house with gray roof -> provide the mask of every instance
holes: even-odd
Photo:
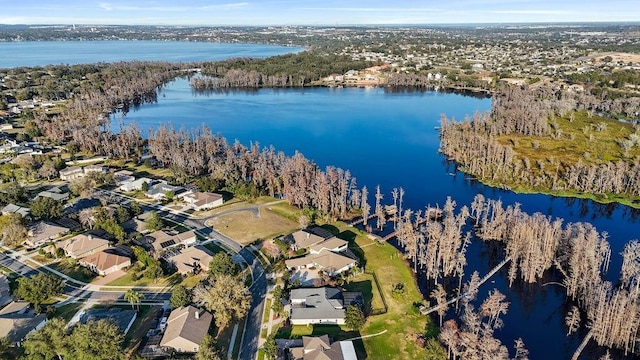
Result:
[[[10,203],[0,210],[2,214],[2,215],[6,215],[15,213],[19,214],[24,218],[30,216],[30,209],[26,207],[24,207]]]
[[[47,321],[46,314],[36,314],[30,306],[28,302],[12,302],[0,310],[0,337],[6,337],[10,343],[19,345],[28,334],[43,327]]]
[[[97,321],[107,319],[115,323],[122,332],[126,335],[136,319],[138,313],[134,310],[115,308],[109,309],[89,309],[80,316],[80,323],[85,324],[90,321]]]
[[[40,221],[28,228],[28,233],[27,238],[24,243],[33,247],[40,246],[50,241],[56,240],[65,234],[69,232],[69,228],[52,223],[44,221]]]
[[[352,341],[343,341],[331,342],[328,335],[324,335],[320,336],[302,336],[302,347],[294,347],[289,349],[289,359],[294,360],[358,360],[353,343]]]
[[[168,193],[173,193],[174,198],[181,198],[188,194],[193,193],[192,192],[183,187],[168,184],[165,182],[159,182],[149,187],[148,191],[144,193],[146,197],[152,198],[156,200],[161,200],[166,198]]]
[[[174,309],[171,313],[168,319],[165,331],[160,342],[161,347],[171,348],[178,352],[197,352],[200,344],[210,328],[214,316],[210,313],[192,306],[188,306]]]
[[[362,297],[360,293],[343,293],[340,288],[326,287],[320,287],[318,288],[306,288],[292,289],[290,293],[290,301],[291,307],[290,320],[292,325],[327,324],[336,324],[341,325],[345,324],[345,317],[346,307],[353,304],[362,304]],[[345,302],[345,294],[347,299]]]

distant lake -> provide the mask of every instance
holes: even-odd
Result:
[[[487,198],[502,199],[505,205],[520,203],[523,210],[531,213],[538,212],[570,222],[588,221],[594,224],[599,231],[608,231],[612,250],[612,262],[607,276],[610,281],[617,281],[621,263],[620,253],[625,243],[640,236],[639,212],[617,204],[603,205],[587,200],[571,199],[542,195],[522,195],[485,186],[458,171],[438,153],[439,139],[437,127],[442,114],[459,119],[478,111],[488,111],[492,100],[437,92],[416,92],[390,93],[378,88],[370,89],[343,88],[267,89],[223,92],[204,95],[192,92],[186,79],[178,79],[161,90],[157,103],[144,105],[122,117],[119,113],[112,117],[112,127],[116,130],[120,124],[135,122],[143,132],[164,123],[171,123],[173,127],[191,129],[203,125],[225,136],[231,143],[236,139],[245,144],[256,141],[262,146],[272,145],[290,155],[298,150],[322,167],[333,165],[348,169],[357,178],[359,187],[368,186],[372,204],[376,185],[380,185],[387,203],[392,202],[391,189],[402,186],[406,192],[404,208],[422,209],[429,204],[443,204],[448,195],[456,200],[459,208],[470,203],[478,192]],[[511,303],[504,321],[505,327],[495,332],[512,353],[514,340],[521,337],[530,351],[531,359],[569,359],[585,334],[581,333],[567,337],[564,322],[566,307],[564,289],[558,286],[542,286],[517,283],[508,288],[504,269],[480,289],[479,297],[483,299],[495,287],[505,294]],[[468,251],[467,277],[476,269],[483,275],[503,257],[502,250],[495,254],[479,240],[474,240]],[[587,347],[581,358],[597,358]]]
[[[137,60],[142,61],[156,61],[183,62],[221,60],[237,57],[243,57],[262,58],[289,53],[302,51],[302,48],[259,44],[239,44],[200,42],[159,41],[53,41],[31,42],[0,42],[0,68],[9,68],[23,66],[41,66],[50,65],[129,61]]]

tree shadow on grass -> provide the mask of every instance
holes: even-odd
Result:
[[[364,302],[363,306],[363,310],[366,314],[371,315],[373,296],[373,286],[371,280],[364,280],[358,281],[350,282],[344,285],[346,291],[354,292],[358,292],[362,293],[363,300]]]
[[[338,235],[340,232],[340,231],[336,226],[329,224],[324,224],[320,226],[320,227],[330,232],[334,235]]]
[[[366,266],[366,259],[364,255],[364,251],[359,247],[355,240],[358,235],[350,230],[346,230],[335,236],[341,239],[349,242],[349,248],[358,259],[360,267],[365,268]]]

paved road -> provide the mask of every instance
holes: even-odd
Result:
[[[91,299],[97,301],[124,301],[124,295],[125,291],[93,291],[73,285],[67,282],[62,292],[69,297],[81,299]],[[29,277],[39,273],[39,271],[30,267],[11,257],[3,253],[0,253],[0,265],[5,267],[22,276]],[[169,292],[150,292],[140,291],[144,296],[144,300],[147,302],[162,302],[169,299],[172,294]]]
[[[182,224],[196,231],[203,237],[220,242],[226,247],[239,254],[243,258],[245,263],[250,267],[253,278],[253,282],[250,288],[252,296],[251,306],[248,313],[248,319],[242,337],[238,360],[252,360],[256,358],[261,328],[262,314],[267,288],[267,281],[264,267],[252,252],[239,243],[212,228],[205,225],[206,221],[210,218],[190,218],[188,214],[171,212],[155,204],[142,204],[141,207],[147,211],[151,210],[157,212],[160,216]],[[120,203],[128,203],[131,199],[116,192],[106,191],[102,193],[107,193],[111,198],[116,200]],[[258,211],[259,207],[269,204],[255,205],[247,210]]]

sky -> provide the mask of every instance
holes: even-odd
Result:
[[[65,24],[182,25],[338,25],[494,23],[569,22],[587,22],[640,21],[640,0],[436,0],[231,0],[107,0],[103,1],[85,0],[0,0],[0,24]]]

